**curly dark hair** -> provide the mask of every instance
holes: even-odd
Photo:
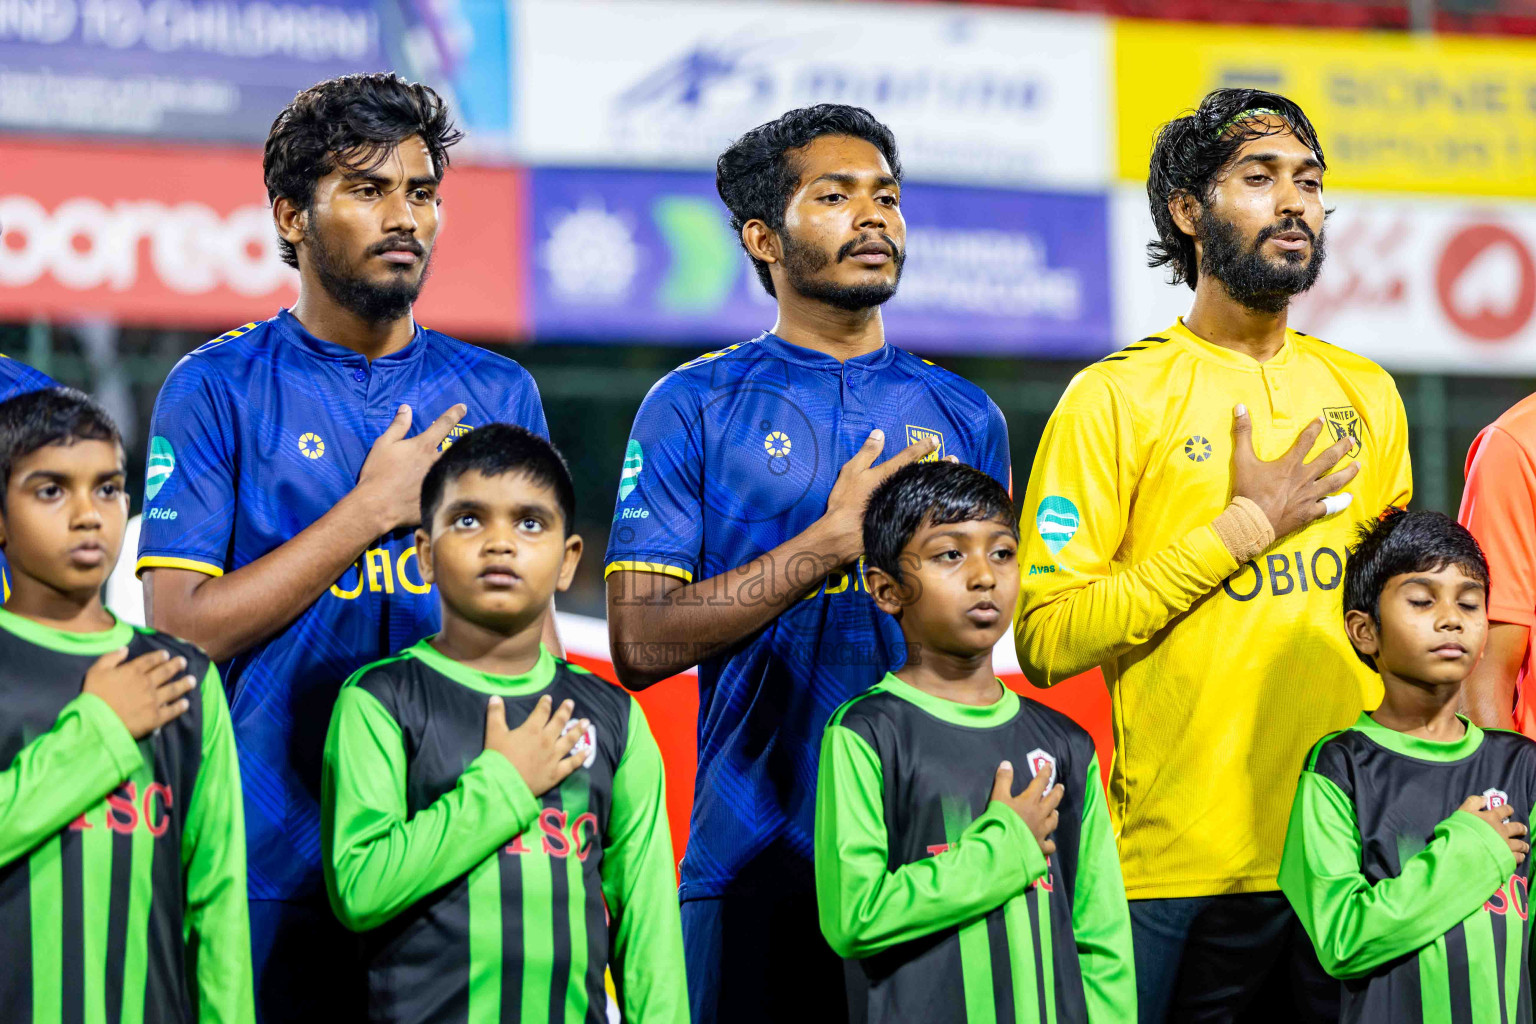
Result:
[[[364,173],[379,167],[399,143],[416,134],[427,146],[439,176],[449,165],[448,149],[464,137],[454,125],[442,98],[428,86],[411,83],[392,73],[346,74],[317,84],[299,93],[274,121],[265,144],[263,168],[269,203],[285,197],[300,210],[310,207],[317,181],[340,166]],[[279,246],[283,262],[297,269],[297,253],[290,242],[280,239]]]
[[[864,108],[842,104],[824,103],[788,111],[779,118],[750,130],[732,143],[717,159],[717,191],[731,214],[731,223],[739,242],[741,229],[749,220],[760,219],[776,232],[782,230],[785,209],[799,182],[800,169],[789,153],[827,134],[863,138],[881,151],[894,177],[900,182],[902,171],[894,134]],[[776,295],[767,264],[753,257],[753,268],[770,296]]]
[[[1327,164],[1313,125],[1298,104],[1276,93],[1248,88],[1220,88],[1207,94],[1198,107],[1160,127],[1150,162],[1147,190],[1151,213],[1158,237],[1147,245],[1149,266],[1170,266],[1172,284],[1183,282],[1195,289],[1199,273],[1193,238],[1180,230],[1169,209],[1169,201],[1180,192],[1192,195],[1205,207],[1218,177],[1246,142],[1271,135],[1289,133],[1310,148],[1324,170]],[[1283,128],[1258,119],[1261,114],[1274,114],[1284,122]]]

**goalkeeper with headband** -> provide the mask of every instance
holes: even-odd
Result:
[[[1307,115],[1284,96],[1252,89],[1219,89],[1158,132],[1147,190],[1157,237],[1148,246],[1150,261],[1195,293],[1188,315],[1082,370],[1067,388],[1044,431],[1021,511],[1021,595],[1014,629],[1020,662],[1032,684],[1046,687],[1099,666],[1112,696],[1115,746],[1108,796],[1130,908],[1139,1021],[1337,1020],[1337,987],[1322,971],[1277,883],[1293,781],[1310,746],[1381,702],[1381,681],[1359,662],[1337,626],[1345,553],[1356,526],[1411,497],[1404,409],[1391,376],[1369,361],[1289,327],[1288,302],[1315,282],[1324,262],[1324,153]]]

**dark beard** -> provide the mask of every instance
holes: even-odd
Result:
[[[835,261],[826,252],[811,245],[801,243],[787,233],[781,233],[783,263],[791,286],[801,295],[847,311],[857,311],[880,306],[895,295],[906,256],[905,251],[897,249],[893,241],[883,236],[895,253],[896,274],[892,281],[864,285],[846,286],[819,279],[813,276]],[[858,239],[845,244],[835,258],[840,259],[859,244]]]
[[[1263,229],[1251,245],[1245,245],[1234,224],[1205,210],[1200,220],[1202,249],[1200,272],[1220,280],[1233,300],[1254,312],[1276,314],[1286,309],[1291,298],[1310,289],[1317,279],[1325,258],[1325,231],[1316,234],[1299,218],[1287,218]],[[1277,264],[1260,252],[1262,245],[1275,234],[1298,229],[1307,234],[1312,242],[1310,260],[1300,252],[1287,251],[1282,254],[1283,263]]]
[[[315,231],[307,237],[312,263],[323,289],[341,306],[369,323],[381,323],[401,319],[409,314],[430,273],[432,252],[428,250],[424,255],[425,262],[420,277],[413,283],[402,277],[390,284],[381,286],[360,278],[350,276],[340,253],[326,244],[322,233]]]

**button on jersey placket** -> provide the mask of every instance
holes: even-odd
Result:
[[[1288,428],[1292,426],[1293,414],[1290,391],[1286,377],[1282,370],[1263,365],[1261,372],[1269,405],[1272,422],[1277,428]]]
[[[841,414],[839,426],[842,442],[840,448],[846,445],[846,453],[840,452],[840,462],[832,468],[834,478],[841,467],[863,444],[874,427],[857,392],[858,386],[858,371],[851,371],[844,363],[839,369]],[[890,439],[887,440],[885,449],[876,456],[876,463],[891,455]]]

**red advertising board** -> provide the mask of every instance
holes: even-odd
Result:
[[[296,296],[297,274],[281,263],[263,184],[260,149],[0,139],[0,319],[105,315],[124,323],[220,329],[269,316]],[[525,175],[516,169],[454,166],[443,184],[443,223],[430,279],[416,313],[423,323],[451,334],[494,339],[526,334],[523,259]]]
[[[696,675],[691,672],[668,679],[636,694],[660,749],[666,774],[667,802],[675,856],[680,860],[686,847],[697,763],[698,685]],[[1070,716],[1092,734],[1106,781],[1113,756],[1110,699],[1100,672],[1096,669],[1046,690],[1034,689],[1023,676],[1006,645],[1012,645],[1010,634],[995,657],[995,667],[1007,687]],[[602,621],[560,612],[559,629],[569,659],[612,682],[616,679],[609,653],[606,624]]]

